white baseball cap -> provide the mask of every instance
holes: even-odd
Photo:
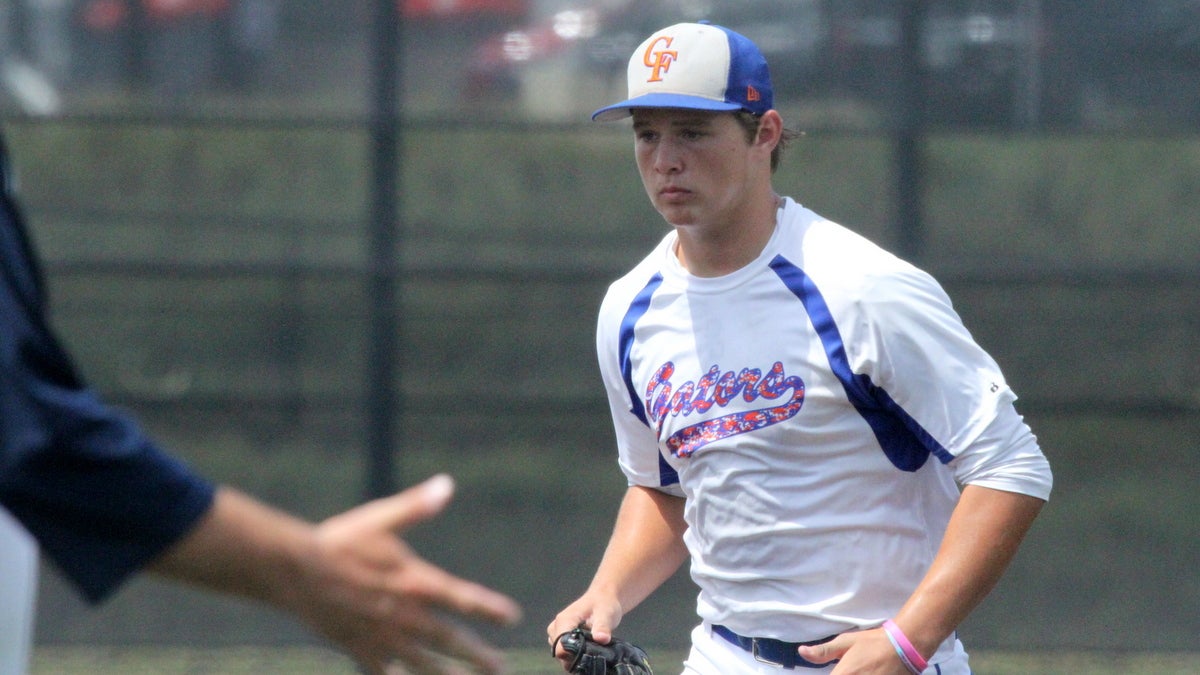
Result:
[[[643,42],[633,53],[628,64],[628,99],[599,109],[592,114],[593,121],[608,121],[629,117],[633,108],[676,108],[718,111],[746,110],[758,115],[773,108],[773,94],[767,63],[759,48],[748,38],[721,26],[705,23],[679,23],[657,31]]]

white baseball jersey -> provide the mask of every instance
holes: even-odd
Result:
[[[714,278],[693,277],[677,262],[674,231],[628,274],[611,285],[600,310],[597,337],[599,361],[615,423],[620,465],[632,485],[649,486],[686,498],[687,543],[701,618],[745,636],[809,641],[857,627],[873,626],[894,615],[926,572],[936,552],[962,484],[971,483],[1048,498],[1050,469],[1034,438],[1013,407],[1014,397],[994,360],[975,343],[935,279],[847,229],[822,218],[789,199],[779,209],[776,230],[757,260],[730,275]],[[945,657],[954,652],[952,638],[938,652]]]

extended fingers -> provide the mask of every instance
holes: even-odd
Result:
[[[503,652],[489,644],[469,629],[436,619],[433,624],[427,627],[427,642],[424,649],[415,649],[399,656],[406,665],[419,673],[449,673],[466,672],[501,673],[505,671],[505,657]],[[470,669],[464,668],[463,664],[469,665]]]
[[[504,653],[488,644],[472,631],[449,623],[448,631],[439,643],[439,651],[452,657],[472,664],[477,668],[488,673],[498,673],[504,670],[505,660]]]
[[[410,604],[386,608],[388,619],[376,624],[372,630],[362,632],[349,641],[350,651],[366,672],[376,675],[403,673],[446,675],[461,673],[483,673],[492,674],[504,672],[505,660],[503,652],[488,643],[468,628],[460,625],[432,611]]]
[[[421,558],[399,536],[403,529],[439,514],[452,497],[455,483],[448,475],[439,475],[398,494],[373,501],[325,520],[316,529],[316,545],[312,560],[313,576],[321,582],[313,586],[323,590],[306,611],[315,627],[350,652],[368,673],[380,675],[404,668],[402,672],[443,675],[474,672],[502,673],[503,654],[464,628],[448,620],[449,613],[505,624],[515,623],[521,616],[520,606],[510,597],[479,584],[456,576]]]
[[[389,590],[401,598],[412,598],[438,605],[461,615],[478,618],[501,624],[509,625],[517,622],[522,616],[521,606],[510,597],[481,584],[464,579],[418,557],[414,556],[401,576],[389,585]]]

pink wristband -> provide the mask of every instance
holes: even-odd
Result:
[[[927,661],[916,649],[894,621],[887,619],[882,626],[901,658],[914,674],[918,675],[924,671],[928,665]]]

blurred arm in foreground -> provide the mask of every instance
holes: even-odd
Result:
[[[41,549],[91,603],[104,601],[129,577],[148,567],[166,577],[265,602],[291,613],[351,655],[368,673],[382,673],[395,661],[418,673],[452,673],[469,663],[488,673],[502,668],[498,652],[480,642],[443,613],[506,623],[518,620],[519,606],[506,596],[458,578],[419,558],[396,533],[439,512],[451,498],[454,483],[444,475],[389,498],[374,501],[314,525],[272,508],[230,488],[215,485],[158,446],[129,415],[107,404],[84,382],[48,324],[43,280],[17,203],[0,138],[0,503],[35,537]]]
[[[438,673],[439,657],[471,663],[488,673],[501,669],[503,656],[467,629],[441,616],[438,609],[499,623],[513,622],[520,616],[516,604],[504,595],[452,575],[417,556],[396,534],[439,513],[452,498],[453,481],[441,474],[396,495],[368,503],[313,525],[268,507],[230,488],[218,488],[213,506],[194,529],[148,567],[166,577],[257,600],[287,610],[354,657],[370,673],[382,672],[393,658],[420,672]]]

